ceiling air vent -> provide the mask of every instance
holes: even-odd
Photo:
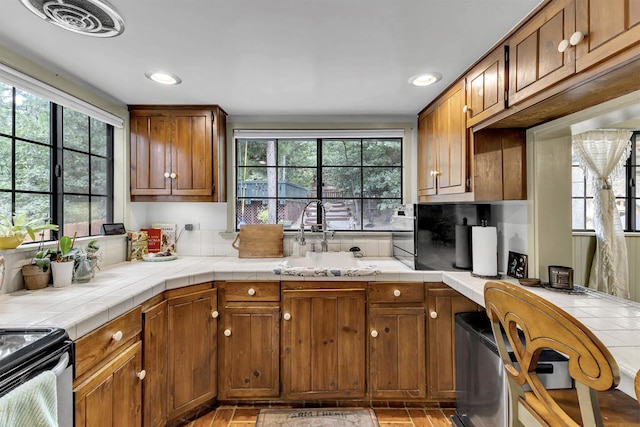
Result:
[[[124,22],[120,15],[106,1],[96,0],[20,0],[24,6],[41,18],[53,24],[73,32],[96,37],[114,37],[124,32]]]

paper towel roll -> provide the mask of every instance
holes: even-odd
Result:
[[[472,273],[479,276],[485,276],[492,277],[497,276],[498,272],[497,265],[497,227],[492,227],[472,226],[472,265],[473,263]]]
[[[465,225],[455,225],[455,267],[462,269],[472,269],[471,254],[471,226]]]

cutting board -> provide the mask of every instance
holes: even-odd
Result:
[[[266,258],[283,257],[283,224],[271,225],[266,224],[256,225],[245,224],[240,227],[240,231],[231,245],[239,251],[239,258]]]

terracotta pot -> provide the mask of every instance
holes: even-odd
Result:
[[[24,234],[17,234],[12,236],[6,236],[0,237],[0,250],[13,249],[17,248],[24,240]]]
[[[25,289],[30,290],[34,290],[46,288],[48,286],[51,276],[51,269],[49,269],[45,272],[40,271],[38,266],[29,264],[22,266],[22,272],[24,280],[25,285]]]
[[[64,287],[69,285],[72,283],[73,275],[74,263],[73,261],[61,262],[51,262],[51,267],[53,278],[53,287]]]

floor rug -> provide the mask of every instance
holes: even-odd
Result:
[[[256,422],[256,427],[379,427],[375,413],[372,409],[352,408],[302,408],[300,409],[261,409]]]

